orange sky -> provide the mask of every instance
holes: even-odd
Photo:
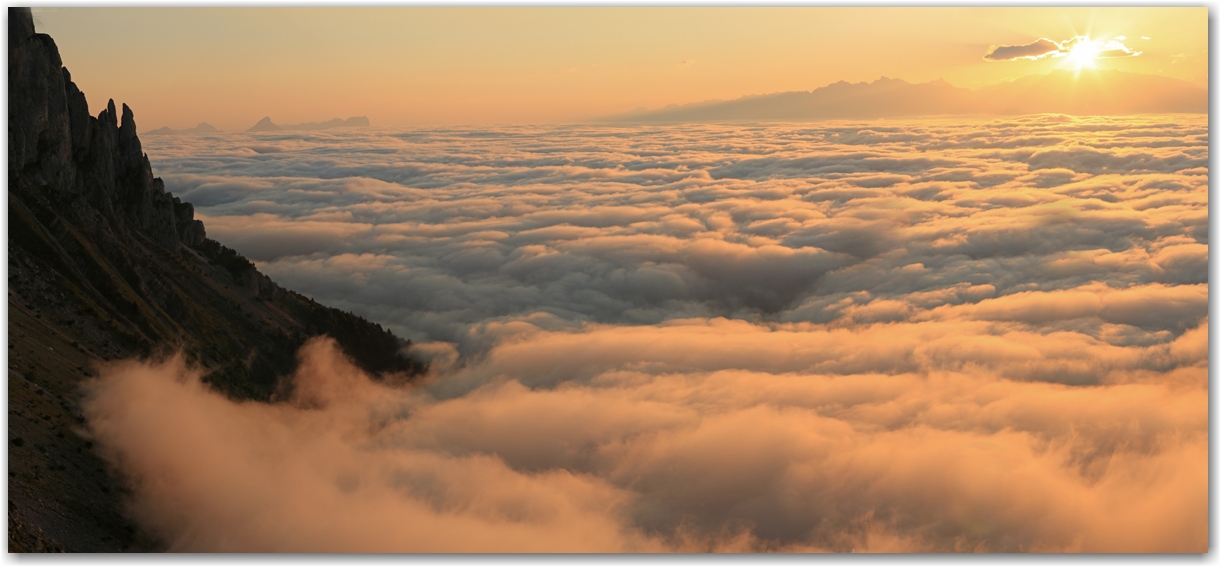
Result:
[[[575,121],[637,109],[790,90],[810,90],[839,80],[870,81],[886,76],[921,82],[942,78],[958,86],[973,87],[1063,67],[1067,58],[991,62],[982,58],[992,45],[1024,45],[1044,37],[1060,43],[1080,34],[1103,40],[1119,37],[1141,56],[1097,60],[1097,68],[1170,76],[1207,86],[1207,8],[625,8],[444,8],[394,7],[390,8],[34,8],[37,27],[57,40],[65,64],[97,113],[109,98],[132,105],[142,132],[163,126],[186,128],[204,120],[223,130],[243,130],[267,115],[280,125],[366,114],[374,125],[459,124]]]

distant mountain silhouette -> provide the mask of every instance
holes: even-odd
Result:
[[[289,130],[314,130],[338,128],[350,128],[369,127],[370,123],[367,117],[363,116],[359,116],[349,118],[345,120],[336,118],[325,122],[312,122],[290,125],[281,126],[273,123],[269,117],[265,117],[253,126],[245,131],[250,132],[259,132]]]
[[[1104,115],[1146,113],[1207,113],[1208,90],[1177,79],[1116,71],[1083,70],[1079,75],[1068,71],[1055,71],[1045,75],[1034,75],[973,90],[953,86],[943,80],[914,84],[900,79],[882,78],[873,82],[849,83],[842,81],[809,91],[749,96],[729,101],[713,101],[682,105],[671,105],[655,111],[644,110],[608,117],[609,121],[644,122],[686,122],[740,120],[792,120],[867,119],[941,115],[1059,113],[1085,115]]]
[[[265,117],[250,128],[245,131],[247,132],[279,131],[284,128],[273,123],[269,117]]]
[[[164,127],[144,133],[146,135],[166,135],[189,134],[201,134],[220,133],[220,130],[205,122],[203,122],[194,127],[180,130],[175,130],[168,127]]]

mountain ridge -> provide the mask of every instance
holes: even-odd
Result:
[[[1044,75],[1031,75],[974,89],[954,86],[942,79],[915,84],[901,79],[882,77],[870,83],[839,81],[808,91],[790,91],[746,96],[726,101],[705,101],[681,105],[672,104],[657,110],[638,110],[601,118],[605,122],[669,122],[743,120],[797,120],[860,119],[963,115],[1014,115],[1044,113],[1082,114],[1181,113],[1206,113],[1208,108],[1207,90],[1178,79],[1113,70],[1101,71],[1083,70],[1079,74],[1057,69]],[[1142,99],[1122,96],[1140,90],[1151,95]]]
[[[311,122],[287,125],[278,125],[273,122],[270,117],[265,117],[245,132],[259,132],[287,130],[291,131],[302,130],[320,130],[338,128],[366,128],[370,126],[369,118],[362,116],[355,116],[345,119],[336,118],[323,122]]]
[[[207,122],[202,122],[194,127],[178,130],[176,130],[167,126],[147,132],[143,135],[170,135],[193,134],[200,134],[223,133]]]

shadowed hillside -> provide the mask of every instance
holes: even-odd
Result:
[[[374,374],[407,381],[425,368],[402,354],[410,344],[374,323],[281,288],[234,251],[207,237],[190,204],[173,197],[153,174],[137,134],[133,112],[124,104],[120,112],[112,101],[96,118],[62,62],[53,39],[35,31],[29,9],[9,8],[9,294],[9,552],[157,550],[156,542],[143,538],[122,514],[123,484],[93,451],[79,407],[80,384],[105,360],[166,354],[180,349],[190,361],[209,370],[206,382],[233,398],[269,401],[287,384],[280,381],[295,369],[297,349],[311,336],[331,335],[358,366]]]

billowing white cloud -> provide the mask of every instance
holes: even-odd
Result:
[[[1083,117],[1040,115],[978,122],[946,120],[642,127],[569,126],[161,137],[147,150],[168,189],[194,203],[212,236],[246,254],[279,283],[388,326],[419,343],[416,355],[434,362],[426,384],[402,391],[371,383],[319,342],[308,347],[298,383],[318,383],[311,401],[269,406],[231,403],[205,391],[179,362],[113,365],[91,389],[90,427],[115,463],[133,477],[137,516],[182,550],[936,550],[1205,551],[1207,544],[1207,388],[1208,140],[1206,116]],[[139,405],[172,398],[182,410],[163,411]],[[208,496],[216,485],[231,486],[231,497]],[[221,466],[190,466],[201,453]]]
[[[1166,344],[1123,349],[1065,331],[1049,336],[982,325],[875,325],[864,335],[806,327],[775,329],[722,320],[533,333],[496,348],[486,359],[416,389],[394,389],[369,381],[322,340],[305,346],[294,399],[282,404],[235,403],[207,389],[181,361],[114,364],[89,386],[85,413],[105,455],[131,478],[135,518],[178,551],[759,551],[1205,551],[1207,546],[1207,323]],[[1036,381],[1103,367],[1105,385],[1085,387]],[[1030,381],[1009,377],[1014,366],[1025,367]]]
[[[379,321],[418,341],[464,342],[472,324],[545,312],[563,319],[613,323],[656,323],[670,318],[725,316],[827,322],[843,313],[833,305],[862,290],[876,300],[969,284],[994,284],[997,294],[1066,288],[1098,280],[1124,285],[1154,283],[1195,284],[1205,281],[1199,258],[1182,250],[1147,261],[1174,238],[1206,248],[1207,125],[1199,117],[1093,118],[1046,115],[975,122],[916,121],[742,126],[609,127],[329,132],[157,139],[149,154],[171,190],[196,204],[212,235],[246,254],[282,284]],[[1104,253],[1127,260],[1066,271],[1064,254]],[[284,151],[254,153],[252,147],[276,146]]]

